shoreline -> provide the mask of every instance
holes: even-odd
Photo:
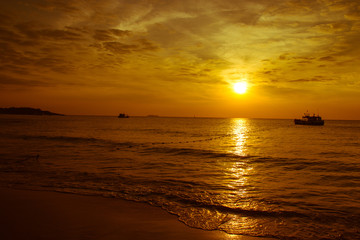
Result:
[[[106,240],[119,239],[125,240],[129,239],[140,239],[145,240],[166,239],[181,240],[179,239],[204,240],[269,240],[273,238],[254,237],[239,235],[233,235],[220,231],[210,231],[192,228],[179,221],[176,216],[170,214],[158,207],[152,206],[148,204],[113,198],[106,198],[98,196],[89,196],[47,191],[27,190],[23,190],[0,187],[0,210],[1,214],[0,227],[0,239],[77,239],[102,239]]]

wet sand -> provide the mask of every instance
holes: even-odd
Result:
[[[148,240],[159,240],[163,239],[182,240],[256,240],[265,239],[269,240],[269,238],[258,238],[234,235],[230,235],[220,231],[207,231],[191,228],[178,221],[176,216],[169,214],[161,209],[147,204],[115,199],[92,196],[84,196],[61,193],[40,191],[18,190],[4,188],[0,188],[0,239],[4,240],[29,239],[35,239],[39,240],[44,239],[102,239],[107,240],[114,239],[129,240],[137,239]]]

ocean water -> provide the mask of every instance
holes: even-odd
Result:
[[[56,191],[117,198],[146,202],[178,216],[179,220],[192,227],[210,230],[220,230],[233,234],[272,237],[283,239],[360,239],[360,121],[326,121],[324,126],[297,126],[290,120],[247,119],[175,118],[139,117],[120,119],[115,117],[67,116],[22,116],[0,115],[0,186],[13,188]]]

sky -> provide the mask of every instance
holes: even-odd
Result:
[[[0,2],[0,107],[34,107],[70,115],[118,115],[121,111],[131,116],[148,115],[199,117],[289,118],[301,117],[304,112],[319,113],[324,119],[360,119],[360,1],[353,0],[169,0],[14,0]],[[247,91],[241,94],[234,92],[234,85],[238,82],[247,82]]]

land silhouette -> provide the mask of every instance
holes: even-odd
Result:
[[[27,107],[11,107],[9,108],[0,108],[0,114],[5,114],[24,115],[57,115],[64,116],[64,114],[55,113],[48,111],[44,111],[40,109]]]

